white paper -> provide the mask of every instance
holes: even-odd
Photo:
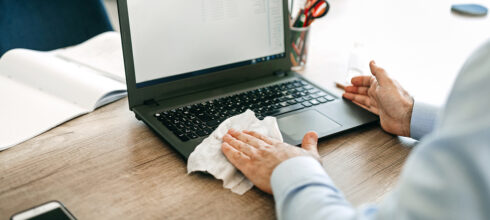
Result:
[[[263,120],[257,119],[251,110],[247,110],[247,111],[239,115],[234,116],[226,120],[207,138],[200,144],[196,148],[190,155],[187,166],[188,173],[199,171],[206,172],[214,176],[215,178],[223,180],[223,187],[229,189],[233,192],[242,195],[253,187],[253,184],[238,170],[229,162],[221,150],[222,139],[225,134],[232,128],[239,131],[245,130],[254,131],[266,136],[282,141],[283,139],[275,117],[267,117]]]
[[[78,45],[53,51],[57,56],[72,62],[78,63],[94,69],[105,76],[116,80],[125,83],[125,75],[121,41],[120,34],[116,32],[110,31],[111,32],[106,32],[96,36]]]
[[[25,141],[73,118],[92,111],[98,107],[126,96],[126,87],[124,83],[100,73],[97,69],[58,57],[55,52],[42,52],[25,49],[13,49],[4,54],[0,60],[0,101],[2,105],[0,109],[0,151]],[[100,63],[94,62],[95,67],[105,60],[112,60],[110,52],[97,57]],[[69,52],[83,53],[86,46],[75,46],[76,50]],[[107,33],[102,35],[101,39],[106,39]],[[110,56],[105,59],[100,56]],[[125,73],[122,69],[121,74]],[[89,45],[96,46],[91,43]],[[91,56],[95,54],[87,54]]]
[[[74,117],[88,112],[88,110],[59,98],[26,85],[7,78],[0,75],[0,100],[2,104],[0,111],[0,151],[4,150],[44,132]]]
[[[6,53],[0,61],[0,75],[8,77],[16,81],[63,99],[91,111],[97,107],[97,101],[108,94],[114,91],[125,92],[126,88],[124,83],[111,79],[99,74],[93,69],[60,59],[49,52],[42,52],[24,49],[15,49]],[[0,98],[4,95],[0,93]]]

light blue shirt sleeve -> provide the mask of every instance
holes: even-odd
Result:
[[[385,220],[398,219],[490,219],[490,101],[489,97],[490,91],[490,41],[481,48],[466,62],[457,79],[446,105],[436,123],[427,123],[436,118],[423,113],[435,114],[436,111],[425,110],[423,105],[414,105],[415,123],[411,129],[422,131],[411,135],[416,138],[425,137],[412,152],[407,160],[397,185],[384,201],[377,206],[365,205],[357,209],[351,206],[334,184],[318,161],[310,157],[297,157],[284,161],[274,169],[271,179],[271,184],[275,200],[278,219],[333,219],[337,220],[354,219],[381,219]]]
[[[345,200],[343,194],[337,189],[332,181],[318,161],[311,157],[303,156],[289,159],[283,162],[274,169],[271,179],[272,188],[276,205],[276,211],[278,219],[353,219],[370,219],[375,212],[375,208],[364,207],[359,211],[362,215],[359,215],[358,211],[352,208],[351,204]]]
[[[428,104],[421,102],[415,100],[414,103],[410,125],[410,136],[414,139],[419,140],[429,133],[433,131],[438,111],[438,108]]]

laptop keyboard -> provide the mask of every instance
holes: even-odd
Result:
[[[213,100],[178,108],[171,110],[154,114],[155,117],[184,142],[189,140],[207,136],[218,127],[219,124],[229,117],[242,113],[249,109],[255,112],[256,115],[260,120],[267,116],[275,116],[329,102],[336,99],[310,84],[302,80],[291,81],[253,90]]]

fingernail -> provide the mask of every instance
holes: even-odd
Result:
[[[317,136],[317,132],[313,131],[308,131],[307,134],[308,134],[310,138],[315,138]]]

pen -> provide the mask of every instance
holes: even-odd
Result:
[[[295,22],[294,22],[293,26],[296,27],[303,27],[306,20],[306,18],[304,14],[304,10],[302,8],[299,12]]]
[[[335,82],[336,87],[340,89],[345,90],[346,85],[339,82]]]

